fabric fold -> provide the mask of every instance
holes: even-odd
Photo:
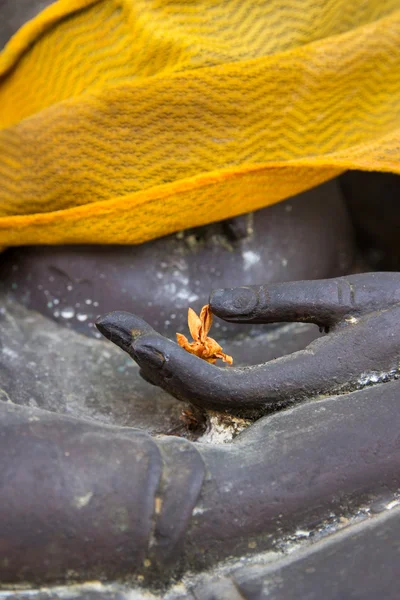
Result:
[[[0,56],[0,238],[1,246],[49,243],[139,243],[188,227],[201,225],[263,207],[313,187],[349,168],[400,173],[400,0],[347,3],[343,0],[251,2],[247,0],[180,2],[132,0],[77,0],[70,2],[60,0],[18,31]]]

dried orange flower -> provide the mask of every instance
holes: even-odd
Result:
[[[218,358],[227,363],[232,364],[233,360],[231,356],[229,356],[222,352],[222,347],[213,339],[207,336],[212,324],[212,314],[209,305],[204,305],[200,313],[200,318],[190,307],[188,310],[188,324],[190,332],[194,341],[190,343],[184,334],[177,333],[176,335],[178,344],[187,351],[205,360],[210,363],[214,364]]]

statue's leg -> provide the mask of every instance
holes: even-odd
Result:
[[[333,515],[347,517],[356,513],[360,507],[396,492],[400,485],[398,402],[400,381],[377,385],[351,394],[306,403],[258,421],[229,444],[214,446],[171,437],[154,439],[137,430],[107,426],[0,402],[0,546],[1,550],[0,579],[3,584],[55,582],[96,578],[104,580],[127,579],[159,586],[178,577],[186,570],[197,570],[209,567],[228,557],[276,549],[285,537],[299,530],[312,531]]]

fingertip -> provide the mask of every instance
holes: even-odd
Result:
[[[144,334],[154,331],[151,326],[142,319],[133,314],[122,311],[114,311],[103,316],[98,319],[95,324],[98,330],[108,339],[128,353],[132,342],[139,337]]]
[[[153,386],[157,387],[158,385],[157,381],[154,381],[152,377],[145,370],[141,368],[139,371],[139,373],[142,379]]]
[[[254,311],[258,303],[258,296],[255,290],[250,287],[242,286],[242,287],[218,289],[211,293],[209,302],[213,313],[218,316],[224,319],[233,319],[241,317],[249,317]]]
[[[167,348],[163,341],[162,336],[145,335],[138,338],[132,345],[132,356],[139,365],[141,367],[150,367],[151,369],[160,370],[164,365],[166,361],[166,352]]]

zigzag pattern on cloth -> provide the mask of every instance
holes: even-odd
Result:
[[[272,204],[318,184],[349,168],[400,172],[400,0],[353,0],[224,0],[59,0],[22,28],[8,43],[0,58],[0,245],[49,243],[138,243],[185,228],[205,224]]]

